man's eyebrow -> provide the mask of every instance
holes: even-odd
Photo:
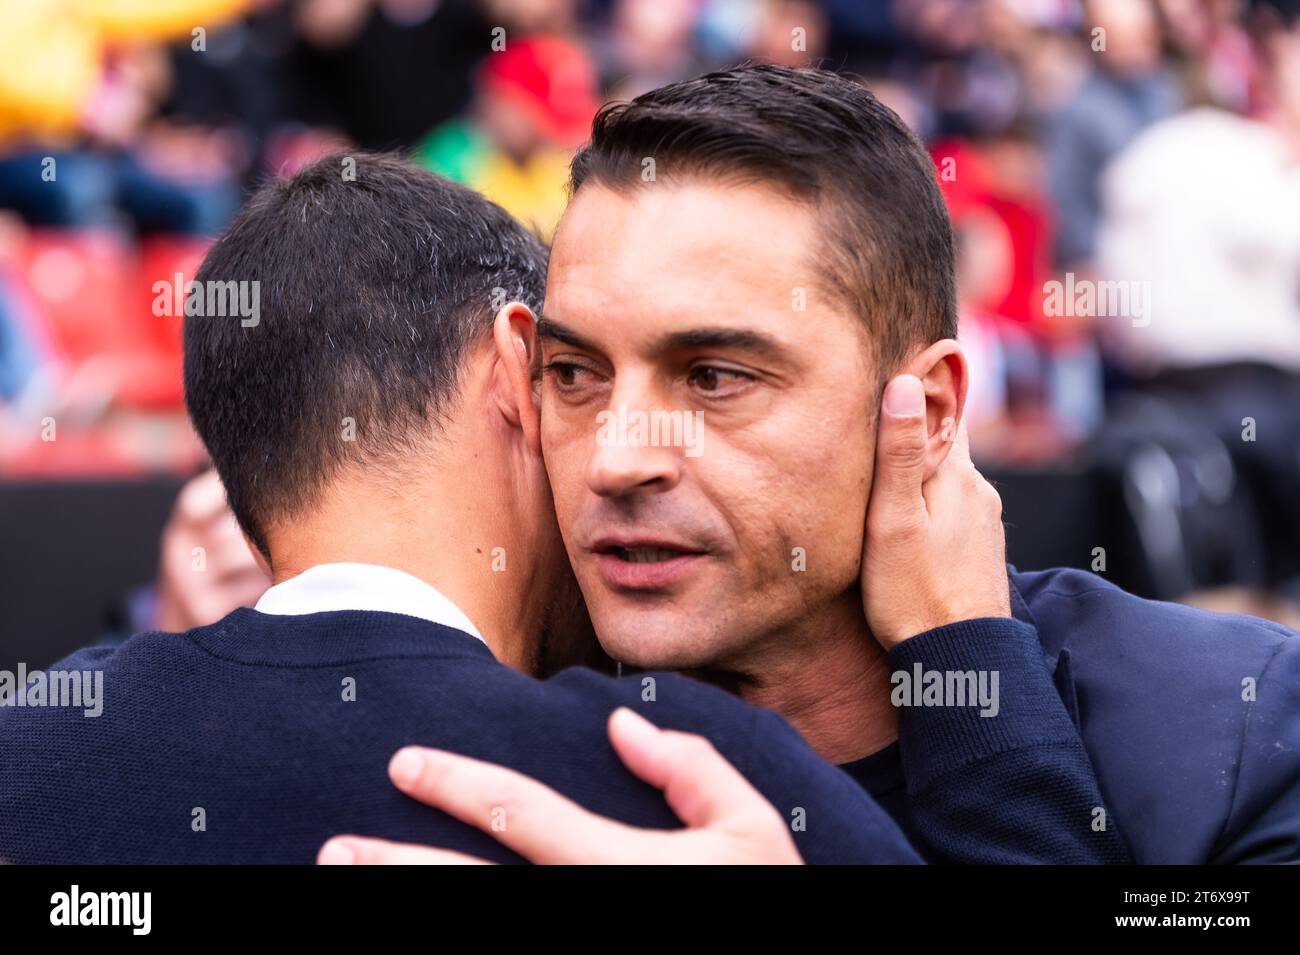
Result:
[[[783,356],[786,350],[776,339],[754,330],[728,327],[706,327],[669,333],[656,339],[652,347],[657,352],[711,348],[742,350],[774,358]],[[537,330],[539,338],[555,341],[569,346],[595,352],[599,350],[594,344],[568,327],[557,321],[543,317],[538,319]]]
[[[574,347],[592,351],[597,350],[593,344],[568,327],[551,319],[540,317],[537,323],[537,333],[539,338],[551,340]]]
[[[742,350],[774,358],[785,355],[785,349],[778,340],[767,335],[750,329],[726,327],[709,328],[705,327],[670,333],[657,340],[655,349],[664,351],[709,348]]]

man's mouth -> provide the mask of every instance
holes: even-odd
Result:
[[[658,547],[642,547],[632,548],[614,547],[609,552],[619,559],[631,563],[659,563],[673,558],[682,554],[684,552]]]
[[[607,585],[616,589],[631,591],[663,590],[678,582],[692,570],[704,556],[704,552],[677,542],[603,539],[596,542],[591,549],[595,552],[601,576]]]

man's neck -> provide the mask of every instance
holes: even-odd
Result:
[[[477,508],[460,496],[459,500],[432,489],[409,488],[400,498],[378,499],[373,489],[334,492],[309,518],[272,535],[273,581],[279,583],[317,565],[336,563],[364,563],[397,569],[424,581],[448,598],[469,618],[499,661],[520,669],[531,667],[536,650],[537,615],[528,612],[531,600],[524,575],[494,572],[494,548],[503,556],[511,553],[513,539],[493,534],[493,524],[483,522]]]
[[[867,629],[856,593],[798,628],[796,632],[787,631],[761,656],[738,667],[720,681],[753,705],[775,710],[796,728],[821,756],[840,765],[880,751],[898,738],[898,715],[890,700],[890,673],[887,656]]]

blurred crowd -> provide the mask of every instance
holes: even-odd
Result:
[[[857,74],[930,145],[958,236],[962,336],[974,369],[970,414],[977,453],[986,462],[1028,469],[1113,460],[1132,510],[1159,509],[1161,496],[1223,498],[1224,472],[1244,475],[1261,510],[1287,529],[1278,546],[1300,553],[1300,16],[1296,0],[0,0],[0,476],[192,472],[203,456],[183,417],[178,316],[159,304],[194,267],[252,185],[338,148],[402,149],[426,166],[478,189],[547,236],[564,208],[567,162],[600,105],[715,67],[750,60],[821,66]],[[1152,442],[1168,460],[1143,454]]]

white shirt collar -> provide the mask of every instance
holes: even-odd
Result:
[[[378,611],[402,614],[423,619],[468,633],[487,643],[465,614],[448,598],[430,585],[414,576],[393,568],[363,563],[333,563],[314,566],[268,589],[254,607],[258,612],[275,615],[295,615],[348,610]]]

